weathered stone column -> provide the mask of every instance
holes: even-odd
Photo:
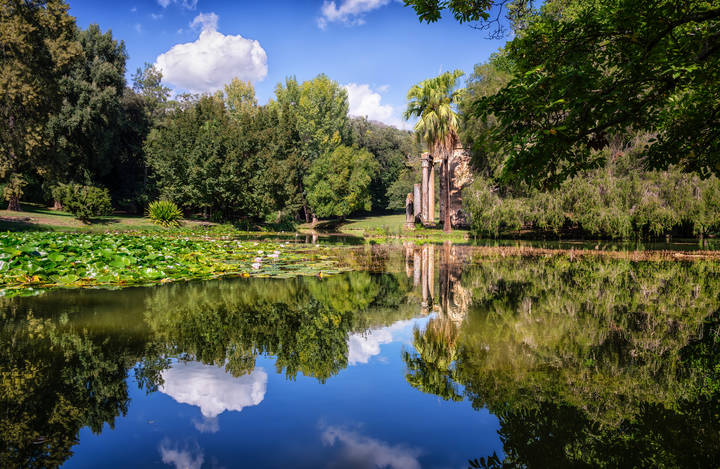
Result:
[[[421,285],[422,299],[421,306],[423,314],[427,314],[428,310],[429,301],[428,274],[428,251],[426,246],[422,246],[421,249],[422,269],[421,278]]]
[[[421,204],[422,224],[427,225],[430,219],[429,212],[429,199],[428,195],[429,185],[429,178],[431,162],[429,153],[423,153],[421,157],[422,173],[421,199]]]
[[[406,199],[406,216],[405,229],[414,229],[415,225],[414,224],[414,198],[413,193],[408,193]]]
[[[422,203],[421,202],[422,198],[421,193],[421,184],[414,184],[414,201],[413,205],[414,219],[415,222],[422,222],[421,218],[422,214],[421,211],[421,207]]]
[[[428,266],[427,271],[428,279],[429,295],[431,299],[431,303],[434,296],[434,268],[435,252],[433,243],[426,246],[428,253]]]
[[[405,253],[405,267],[406,275],[409,279],[413,277],[413,267],[412,263],[413,255],[413,243],[404,243]]]
[[[422,264],[420,251],[417,249],[413,249],[413,284],[415,288],[421,284],[422,272]]]
[[[428,202],[428,223],[432,225],[435,221],[435,163],[433,159],[432,155],[428,154],[428,161],[430,161],[430,174],[428,178],[428,192],[427,196]]]

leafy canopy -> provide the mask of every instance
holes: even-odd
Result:
[[[465,74],[460,70],[455,70],[423,81],[411,87],[407,95],[408,105],[404,115],[405,120],[414,117],[420,118],[414,127],[417,138],[425,143],[428,148],[440,151],[444,153],[452,149],[457,140],[457,132],[459,124],[456,108],[462,94],[462,90],[456,88],[457,80]]]
[[[343,217],[360,210],[370,211],[371,207],[371,195],[368,190],[370,184],[378,169],[378,164],[371,153],[366,150],[343,146],[339,146],[334,151],[327,153],[316,159],[310,167],[310,171],[305,180],[308,202],[318,217],[331,217],[336,216]]]

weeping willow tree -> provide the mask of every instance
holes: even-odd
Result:
[[[450,155],[459,141],[458,130],[459,121],[456,109],[462,94],[463,89],[456,89],[458,79],[465,74],[460,70],[455,70],[423,81],[411,87],[407,95],[408,105],[404,115],[405,120],[415,117],[419,118],[414,128],[418,140],[424,143],[430,151],[441,156],[442,160],[441,176],[444,182],[441,196],[445,206],[443,222],[444,231],[451,232],[450,210]]]

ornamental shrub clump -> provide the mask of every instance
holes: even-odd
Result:
[[[148,216],[153,223],[166,227],[175,227],[179,226],[183,215],[181,210],[174,202],[166,200],[159,200],[151,203],[148,208]]]
[[[111,215],[112,211],[111,199],[107,189],[100,188],[92,186],[88,186],[72,183],[67,184],[60,184],[52,189],[53,198],[61,203],[64,209],[72,214],[78,219],[87,223],[90,219],[95,217]]]
[[[580,174],[562,183],[559,188],[547,191],[529,190],[514,194],[496,184],[488,178],[478,177],[473,184],[463,191],[464,206],[471,215],[471,230],[476,236],[496,238],[505,234],[519,234],[520,230],[533,230],[560,235],[562,230],[569,229],[571,233],[587,235],[594,238],[629,239],[661,238],[667,235],[692,235],[700,237],[720,232],[720,179],[714,176],[703,179],[697,174],[683,172],[676,168],[665,171],[638,171],[623,174],[607,167]]]

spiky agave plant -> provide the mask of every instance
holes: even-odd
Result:
[[[150,203],[148,207],[148,216],[153,223],[166,227],[175,227],[179,226],[183,216],[182,212],[178,206],[173,202],[165,200],[159,200]]]

